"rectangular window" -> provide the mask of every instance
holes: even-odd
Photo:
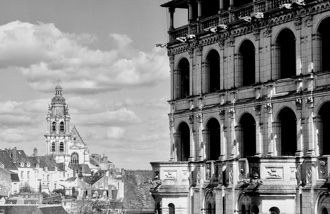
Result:
[[[21,171],[21,179],[25,178],[24,177],[24,173],[25,172]]]
[[[27,171],[27,179],[30,179],[30,171]]]

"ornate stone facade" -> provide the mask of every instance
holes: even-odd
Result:
[[[87,146],[82,139],[77,130],[75,126],[70,130],[70,119],[69,109],[65,99],[62,95],[62,87],[58,84],[55,89],[55,96],[52,98],[51,103],[48,108],[48,111],[46,119],[47,121],[47,133],[45,134],[46,140],[46,154],[55,156],[56,163],[65,163],[68,167],[69,163],[80,164],[85,164],[89,163],[89,151]]]
[[[158,211],[164,213],[188,214],[199,213],[215,214],[238,213],[269,213],[269,210],[278,210],[282,213],[330,213],[330,143],[330,72],[330,2],[319,0],[297,1],[261,0],[249,1],[227,0],[211,1],[173,0],[161,5],[173,11],[174,8],[187,8],[189,13],[189,24],[178,28],[170,27],[170,41],[167,46],[171,62],[171,112],[170,116],[171,144],[171,158],[169,162],[152,162],[153,171],[158,171],[162,185],[155,191],[151,190]],[[197,38],[191,43],[180,43],[174,38],[193,33]],[[227,25],[228,29],[207,30],[221,24]],[[254,12],[263,12],[263,18],[252,17]],[[184,182],[182,176],[189,170],[189,181]],[[250,21],[243,21],[242,16],[250,16]],[[167,179],[169,171],[175,178]],[[199,105],[203,108],[191,108]]]

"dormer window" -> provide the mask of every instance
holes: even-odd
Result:
[[[48,172],[46,171],[48,171],[48,167],[44,167],[44,171]]]
[[[20,167],[24,167],[24,163],[22,161],[20,164]]]
[[[38,163],[34,166],[37,168],[39,168],[39,164]]]
[[[26,167],[30,167],[30,163],[28,161],[26,164]]]

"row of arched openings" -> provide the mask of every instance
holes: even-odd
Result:
[[[64,122],[62,120],[59,124],[59,130],[60,132],[64,132],[65,128],[64,126]],[[52,123],[52,132],[56,132],[56,123],[54,120]]]
[[[64,143],[62,142],[60,142],[59,147],[59,152],[64,152]],[[52,142],[51,148],[51,152],[56,152],[56,146],[55,142]]]
[[[278,79],[290,78],[296,75],[296,66],[297,62],[296,57],[296,38],[294,34],[290,29],[286,28],[279,33],[275,42],[275,53],[274,60],[275,78]],[[255,57],[256,53],[254,43],[250,40],[244,40],[241,44],[237,55],[238,63],[238,70],[235,79],[235,87],[239,87],[252,85],[260,81],[258,77],[256,77],[256,61]],[[205,69],[204,74],[203,90],[202,93],[211,93],[220,90],[220,85],[221,79],[220,72],[221,68],[220,63],[220,57],[219,52],[213,49],[207,53],[204,64]],[[320,56],[319,63],[320,71],[330,71],[330,60],[327,59],[330,55],[330,31],[328,26],[330,25],[330,17],[322,21],[318,29],[317,38],[320,44],[319,53],[316,54]],[[175,81],[177,94],[175,98],[180,99],[185,98],[190,95],[189,87],[190,81],[190,65],[187,58],[182,58],[177,65],[178,79]]]
[[[274,126],[274,130],[277,136],[276,143],[277,156],[294,156],[297,150],[297,120],[294,111],[288,107],[284,107],[279,113],[277,117],[277,121]],[[253,116],[248,113],[244,113],[240,119],[239,123],[236,127],[236,131],[239,135],[235,137],[239,143],[239,149],[240,157],[244,158],[248,156],[254,156],[256,152],[257,141],[256,122]],[[217,160],[221,154],[221,138],[220,125],[218,119],[212,118],[208,120],[204,134],[205,136],[205,145],[204,147],[206,160]],[[330,154],[330,144],[326,142],[330,140],[330,129],[330,102],[323,104],[319,111],[318,123],[319,147],[319,155],[326,155]],[[177,146],[177,157],[178,161],[188,161],[190,154],[190,129],[187,123],[183,122],[179,125],[177,132],[178,139]]]
[[[71,154],[71,163],[74,164],[79,164],[79,157],[78,153],[75,152]]]

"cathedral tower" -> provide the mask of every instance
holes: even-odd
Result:
[[[70,132],[69,125],[70,121],[70,117],[67,104],[65,99],[62,95],[62,88],[59,83],[55,88],[55,96],[51,99],[51,103],[48,108],[47,118],[47,132],[45,136],[47,138],[46,143],[47,155],[51,154],[56,156],[56,160],[65,159],[65,156],[69,155],[68,150],[68,145],[71,137]],[[59,157],[62,156],[62,158]]]

